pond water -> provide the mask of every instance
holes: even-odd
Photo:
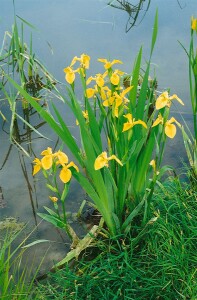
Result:
[[[144,64],[149,55],[153,23],[156,7],[159,12],[159,31],[152,62],[152,73],[156,73],[160,91],[170,87],[172,93],[176,93],[184,101],[185,106],[174,106],[173,110],[176,118],[181,121],[181,114],[190,126],[191,116],[188,75],[188,64],[186,55],[178,42],[179,40],[188,49],[190,37],[190,19],[192,15],[197,16],[197,7],[196,0],[164,0],[151,0],[149,9],[143,17],[145,10],[141,11],[134,27],[127,32],[125,31],[128,18],[127,12],[108,6],[107,1],[99,0],[15,0],[16,14],[34,25],[39,30],[33,30],[33,50],[46,67],[59,81],[64,82],[63,68],[67,66],[75,55],[80,56],[81,53],[87,53],[91,58],[91,69],[93,73],[99,72],[100,65],[96,59],[103,57],[122,60],[124,64],[123,70],[130,73],[134,60],[141,45],[143,45],[143,52]],[[43,125],[40,130],[49,140],[38,138],[32,133],[32,141],[24,139],[23,144],[26,148],[31,145],[30,157],[26,157],[14,146],[10,146],[9,135],[9,123],[3,125],[3,121],[0,117],[1,128],[0,133],[0,200],[0,218],[2,219],[8,216],[16,217],[22,222],[28,222],[32,225],[41,222],[35,213],[43,211],[43,205],[49,206],[48,193],[45,187],[45,183],[42,176],[32,179],[32,162],[34,155],[39,156],[41,151],[47,147],[52,146],[57,142],[57,138],[47,126]],[[66,237],[61,235],[44,221],[30,238],[34,240],[40,238],[48,239],[54,241],[50,246],[47,263],[58,260],[69,248],[64,246],[67,241]],[[164,162],[180,168],[181,157],[185,161],[185,154],[180,133],[178,133],[174,141],[168,143],[167,155]],[[12,0],[1,0],[0,23],[0,37],[2,42],[5,30],[10,31],[14,20]],[[67,210],[76,211],[85,195],[73,181],[69,196]],[[10,115],[8,106],[0,102],[0,109],[8,119]],[[37,247],[37,256],[45,251],[50,245]],[[29,43],[30,29],[26,28],[25,33],[25,40]],[[42,121],[35,115],[32,123],[37,124]],[[19,123],[19,130],[23,131],[23,125]],[[144,10],[146,9],[146,1],[144,1]],[[67,119],[71,117],[67,114]]]

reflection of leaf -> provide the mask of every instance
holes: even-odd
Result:
[[[29,244],[22,247],[23,248],[28,248],[37,244],[46,242],[50,242],[50,240],[40,239],[42,240],[37,240]]]
[[[143,9],[144,2],[146,2],[146,0],[141,0],[137,3],[139,4],[133,4],[128,1],[122,0],[118,0],[114,1],[114,0],[108,3],[109,6],[122,10],[126,11],[128,13],[129,17],[127,22],[125,31],[127,32],[135,25],[137,20],[139,16],[140,11],[142,11]],[[144,14],[142,17],[140,22],[142,21],[145,15],[149,8],[151,0],[147,0],[147,5],[146,9],[144,9]]]
[[[33,132],[34,132],[41,137],[45,139],[50,140],[50,139],[45,136],[35,129],[38,128],[40,124],[36,126],[33,126],[29,123],[23,118],[18,114],[16,113],[15,115],[24,123],[28,126],[29,126],[29,127],[32,131]],[[47,122],[42,122],[41,125],[43,125]]]

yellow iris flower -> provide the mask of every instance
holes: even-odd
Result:
[[[94,96],[97,91],[93,88],[87,88],[86,90],[86,94],[87,98],[91,98],[94,97]]]
[[[128,122],[124,123],[122,132],[126,131],[130,129],[136,125],[138,125],[138,124],[143,126],[143,127],[147,128],[147,126],[145,122],[141,120],[135,121],[135,119],[131,116],[133,115],[129,113],[123,116],[126,118],[127,118]]]
[[[81,54],[81,56],[79,57],[75,56],[72,60],[70,66],[66,67],[63,71],[66,73],[65,78],[68,83],[71,84],[75,81],[75,73],[78,72],[79,74],[80,70],[83,72],[84,75],[84,69],[88,69],[89,67],[90,61],[90,57],[86,54]],[[72,68],[75,64],[78,60],[80,63],[80,67],[75,70]]]
[[[193,31],[194,29],[197,33],[197,17],[196,19],[192,17],[191,20],[191,27]]]
[[[122,64],[122,61],[118,60],[114,60],[111,62],[106,59],[104,59],[100,58],[99,60],[98,58],[98,61],[104,63],[104,67],[106,70],[110,69],[113,65],[119,63],[117,64]]]
[[[75,78],[75,74],[76,70],[74,71],[71,67],[67,67],[63,70],[65,74],[66,72],[65,78],[68,83],[71,84],[74,82]]]
[[[171,96],[170,97],[167,91],[164,92],[157,98],[156,103],[156,109],[158,110],[164,108],[165,106],[170,107],[173,99],[176,99],[181,105],[185,105],[184,104],[180,98],[175,94]]]
[[[80,60],[82,67],[86,68],[84,69],[89,69],[90,61],[90,56],[89,56],[86,54],[82,54],[80,58]]]
[[[125,95],[134,87],[132,86],[129,87],[124,90],[119,94],[116,92],[114,92],[115,99],[117,103],[126,104],[129,102],[128,98],[125,97]]]
[[[118,108],[122,103],[122,99],[115,96],[115,92],[113,95],[114,96],[111,96],[103,102],[103,106],[108,107],[114,105],[114,113],[115,117],[118,117]]]
[[[122,91],[118,96],[118,97],[122,97],[121,98],[124,103],[130,102],[129,101],[125,96],[129,91],[130,93],[130,91],[133,87],[134,86],[129,86],[129,87]]]
[[[159,114],[158,118],[155,120],[152,126],[153,127],[158,126],[156,125],[162,124],[162,125],[164,124],[164,131],[166,135],[167,136],[172,139],[176,134],[176,126],[172,123],[176,123],[180,128],[181,126],[181,124],[173,117],[172,117],[164,123],[164,120],[162,116]]]
[[[102,89],[101,94],[102,92],[101,96],[104,100],[103,102],[103,106],[108,107],[114,105],[114,113],[115,117],[118,117],[118,109],[122,104],[126,104],[130,101],[124,96],[132,89],[132,87],[128,87],[128,88],[124,90],[119,94],[116,91],[112,94],[111,90],[107,90],[106,95],[104,88]]]
[[[89,69],[90,60],[90,56],[89,56],[86,54],[81,54],[81,56],[79,57],[75,56],[72,60],[70,66],[71,67],[78,61],[80,62],[81,66],[82,67],[86,69]]]
[[[96,77],[91,76],[87,79],[86,84],[88,85],[91,81],[95,81],[97,85],[101,88],[103,87],[105,83],[104,78],[105,78],[107,74],[106,72],[103,74],[99,73],[94,76]]]
[[[56,203],[58,200],[58,198],[54,196],[49,196],[49,199],[54,203]]]
[[[115,100],[115,96],[113,95],[114,96],[109,96],[109,98],[104,101],[103,102],[103,106],[107,107],[112,106]]]
[[[62,182],[65,183],[69,182],[71,178],[72,174],[70,167],[74,167],[79,173],[79,170],[77,166],[71,161],[72,162],[68,163],[68,156],[63,152],[59,150],[58,151],[54,153],[52,152],[52,148],[49,147],[40,154],[44,156],[41,160],[37,158],[34,159],[33,163],[35,164],[33,170],[33,176],[37,173],[42,169],[47,170],[51,168],[53,164],[59,164],[63,167],[62,168],[59,175]],[[54,199],[50,198],[53,202],[57,202]]]
[[[96,159],[94,165],[94,169],[97,170],[98,170],[104,167],[108,167],[108,162],[111,160],[116,160],[118,164],[120,164],[122,167],[123,165],[119,159],[114,155],[113,155],[109,157],[107,157],[107,151],[106,153],[105,151],[101,153]]]
[[[53,163],[53,157],[52,148],[48,147],[47,149],[41,152],[41,155],[44,156],[41,160],[42,168],[45,170],[47,170],[51,168]]]
[[[68,157],[64,153],[59,150],[59,151],[53,154],[52,152],[52,148],[48,147],[48,148],[42,151],[41,154],[43,157],[41,160],[37,158],[35,158],[33,162],[35,163],[33,171],[33,175],[34,175],[39,172],[42,167],[45,170],[47,170],[51,168],[52,166],[54,157],[57,157],[59,161],[64,162],[66,162],[66,158],[68,161]]]
[[[107,98],[109,98],[112,94],[111,88],[110,90],[108,86],[104,86],[102,87],[101,87],[99,91],[101,98],[103,101],[107,100]]]

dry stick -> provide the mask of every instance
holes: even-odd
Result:
[[[82,251],[88,248],[95,238],[99,233],[101,228],[102,227],[104,222],[102,218],[101,219],[99,226],[98,225],[94,225],[87,235],[81,240],[79,242],[76,248],[70,251],[63,260],[62,260],[50,269],[49,273],[55,273],[58,269],[62,269],[65,265],[75,258],[78,259],[79,256]],[[42,280],[48,278],[48,274],[46,273],[44,274],[39,276],[35,278],[34,282],[37,283]]]

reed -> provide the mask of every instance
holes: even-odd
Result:
[[[6,119],[6,115],[2,110],[0,113],[5,122],[9,122],[10,126],[9,130],[10,140],[28,156],[28,152],[21,145],[18,123],[22,121],[29,137],[30,137],[29,132],[36,132],[36,134],[42,136],[37,129],[44,123],[32,125],[30,120],[35,111],[33,112],[32,106],[11,86],[7,80],[6,75],[10,76],[24,88],[33,97],[34,101],[40,101],[42,105],[46,105],[46,100],[56,81],[50,73],[46,69],[42,63],[38,60],[33,50],[33,41],[31,33],[29,45],[24,41],[25,28],[33,30],[37,29],[34,26],[25,20],[15,15],[14,23],[11,32],[6,31],[5,33],[0,52],[0,75],[1,79],[0,86],[2,97],[0,101],[7,101],[9,105],[11,113],[10,121]],[[19,114],[18,111],[22,111],[22,114]]]

